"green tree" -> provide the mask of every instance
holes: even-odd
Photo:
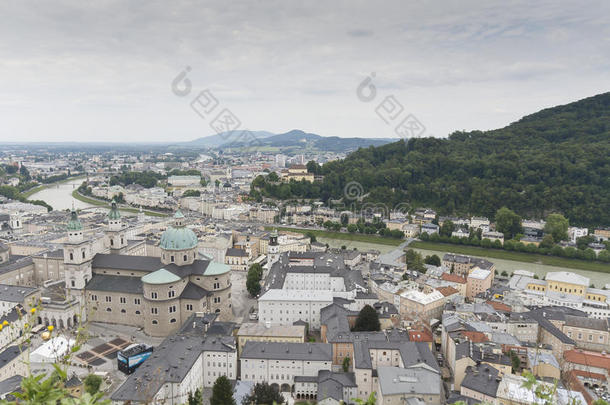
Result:
[[[440,235],[448,236],[450,237],[452,233],[455,229],[455,226],[453,222],[449,220],[445,220],[440,228]]]
[[[569,222],[562,214],[549,214],[546,219],[546,223],[544,229],[545,233],[551,234],[554,240],[555,241],[568,240],[568,234]]]
[[[242,400],[242,405],[266,405],[281,404],[285,401],[284,397],[280,394],[279,390],[271,386],[266,382],[261,383],[257,383],[253,388],[252,392]]]
[[[83,380],[84,386],[84,390],[91,395],[96,395],[94,394],[98,393],[102,383],[102,377],[99,376],[94,374],[90,374]]]
[[[189,189],[182,194],[182,197],[200,197],[201,194],[199,190],[195,190]]]
[[[246,282],[246,286],[247,290],[252,297],[256,297],[260,292],[261,290],[260,279],[256,274],[249,272],[248,273]]]
[[[516,234],[520,233],[522,229],[521,222],[521,217],[513,211],[506,207],[502,207],[497,211],[495,216],[496,228],[498,232],[502,232],[506,239],[512,239]]]
[[[430,256],[426,256],[425,260],[424,258],[424,263],[427,264],[437,266],[441,266],[441,260],[439,256],[435,254],[434,254]]]
[[[512,367],[512,372],[516,374],[520,369],[521,365],[521,361],[518,355],[512,350],[511,349],[509,353],[510,355]]]
[[[552,235],[550,234],[546,234],[543,238],[540,244],[540,247],[547,248],[552,248],[554,244],[554,240]]]
[[[380,331],[380,324],[378,315],[374,308],[369,305],[365,305],[360,311],[356,320],[355,325],[353,329],[355,331]]]
[[[310,240],[312,243],[317,241],[316,234],[312,231],[307,231],[305,234],[306,236],[310,238]]]
[[[358,398],[353,398],[352,401],[353,401],[359,405],[375,405],[376,403],[376,392],[372,392],[366,400],[365,400]]]
[[[203,397],[201,389],[197,388],[194,394],[189,392],[188,403],[188,405],[203,405]]]
[[[219,376],[216,380],[213,386],[212,395],[210,399],[210,405],[236,405],[235,399],[233,397],[233,390],[231,384],[229,380],[226,376]]]
[[[342,365],[343,372],[346,372],[346,374],[349,370],[351,360],[349,356],[345,356],[343,360]]]

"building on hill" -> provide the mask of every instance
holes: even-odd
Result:
[[[493,273],[495,269],[495,265],[491,262],[487,260],[468,256],[448,253],[443,256],[442,261],[442,265],[444,268],[452,270],[453,273],[466,277],[471,270],[475,267],[485,270],[489,270]]]

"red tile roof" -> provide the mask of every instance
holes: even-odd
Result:
[[[577,350],[569,350],[564,353],[564,359],[569,362],[588,366],[593,367],[605,369],[610,371],[610,355],[596,352]]]
[[[456,274],[447,273],[443,273],[441,277],[442,280],[458,283],[465,284],[467,282],[465,278]]]

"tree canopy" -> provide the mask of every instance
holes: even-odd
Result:
[[[355,331],[380,331],[380,324],[378,315],[374,308],[369,305],[365,305],[361,310],[356,320],[355,325],[353,329]]]

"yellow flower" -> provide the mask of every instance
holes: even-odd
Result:
[[[30,312],[32,313],[32,314],[36,312],[36,308],[31,308]]]
[[[49,325],[47,329],[48,329],[49,332],[52,332],[54,328],[54,327],[53,325]]]
[[[8,321],[5,320],[2,325],[5,326],[7,326],[9,324]]]
[[[0,332],[3,328],[3,326],[1,323],[0,326]]]

